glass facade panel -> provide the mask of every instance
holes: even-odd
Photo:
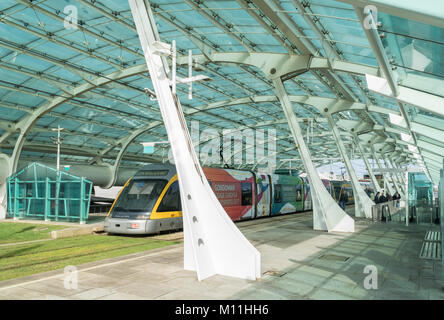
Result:
[[[32,163],[7,179],[8,215],[15,218],[47,220],[62,220],[84,222],[88,219],[89,207],[92,189],[93,185],[91,181],[65,173],[43,165],[38,163]]]

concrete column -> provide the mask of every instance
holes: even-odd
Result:
[[[390,184],[387,179],[385,174],[381,172],[382,175],[384,180],[385,189],[389,189],[387,190],[391,195],[393,194],[393,190]],[[382,169],[378,158],[376,152],[375,152],[373,147],[371,147],[372,152],[375,162],[376,162],[379,169]]]
[[[399,182],[397,173],[394,171],[391,173],[391,177],[394,184],[396,190],[400,195],[403,199],[405,195],[402,188],[401,189],[401,185]],[[384,162],[386,167],[388,168],[390,163],[390,165],[393,170],[396,170],[396,168],[394,168],[393,164],[389,162],[389,160],[387,156],[383,155]]]
[[[345,149],[343,141],[341,140],[339,130],[334,121],[331,114],[327,112],[326,116],[329,124],[332,129],[334,139],[347,169],[351,182],[353,188],[355,204],[355,217],[362,217],[371,218],[372,214],[371,209],[374,204],[374,202],[370,199],[361,186],[355,171]]]
[[[382,189],[381,189],[377,180],[374,174],[373,170],[368,161],[367,157],[365,156],[364,149],[360,142],[359,137],[355,134],[353,134],[356,144],[357,145],[360,152],[363,160],[365,164],[367,170],[369,174],[371,180],[375,188],[375,195],[377,192],[381,192]]]
[[[400,184],[402,191],[403,189],[404,197],[407,191],[405,187],[406,183],[404,178],[404,174],[397,172],[396,171],[396,175]],[[393,158],[389,158],[391,161],[392,167],[393,167],[398,170],[401,168],[396,161],[393,160]]]
[[[400,174],[401,179],[405,187],[404,188],[405,193],[407,193],[407,189],[408,190],[406,186],[407,184],[407,179],[405,175],[404,174]]]
[[[399,190],[395,180],[394,178],[394,174],[390,173],[392,172],[387,172],[387,176],[392,180],[393,184],[394,187],[397,192],[400,192],[400,190]],[[384,163],[386,169],[390,169],[390,168],[387,161],[385,156],[382,154],[381,153],[381,157]]]
[[[283,109],[302,161],[304,165],[311,187],[311,193],[313,204],[313,226],[315,230],[337,231],[348,232],[354,232],[354,220],[342,210],[336,202],[327,191],[316,170],[311,159],[310,153],[305,143],[303,135],[296,116],[293,110],[292,105],[281,79],[279,78],[272,79],[276,94],[280,102]]]

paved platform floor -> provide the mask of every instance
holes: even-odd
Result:
[[[356,219],[355,233],[329,233],[312,230],[312,213],[303,213],[239,223],[240,229],[261,253],[263,278],[256,281],[243,280],[222,276],[214,276],[201,282],[197,282],[196,273],[182,270],[183,244],[77,266],[78,274],[78,289],[65,289],[63,269],[56,271],[0,282],[0,299],[210,299],[444,299],[444,287],[443,269],[440,261],[419,259],[419,254],[426,231],[437,227],[414,224],[408,227],[395,223],[375,223],[361,219]],[[369,274],[364,273],[364,268],[369,265],[377,267],[377,289],[364,289],[364,280]],[[176,238],[181,234],[173,234]]]

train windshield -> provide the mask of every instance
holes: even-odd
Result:
[[[161,193],[167,184],[167,180],[155,179],[139,179],[137,180],[132,180],[119,196],[111,215],[114,218],[131,218],[136,216],[143,212],[151,212]]]

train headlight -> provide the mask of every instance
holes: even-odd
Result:
[[[141,220],[146,219],[148,218],[148,214],[141,214],[136,216],[136,220]]]
[[[132,229],[136,229],[140,228],[140,225],[137,223],[132,223],[131,226]]]

